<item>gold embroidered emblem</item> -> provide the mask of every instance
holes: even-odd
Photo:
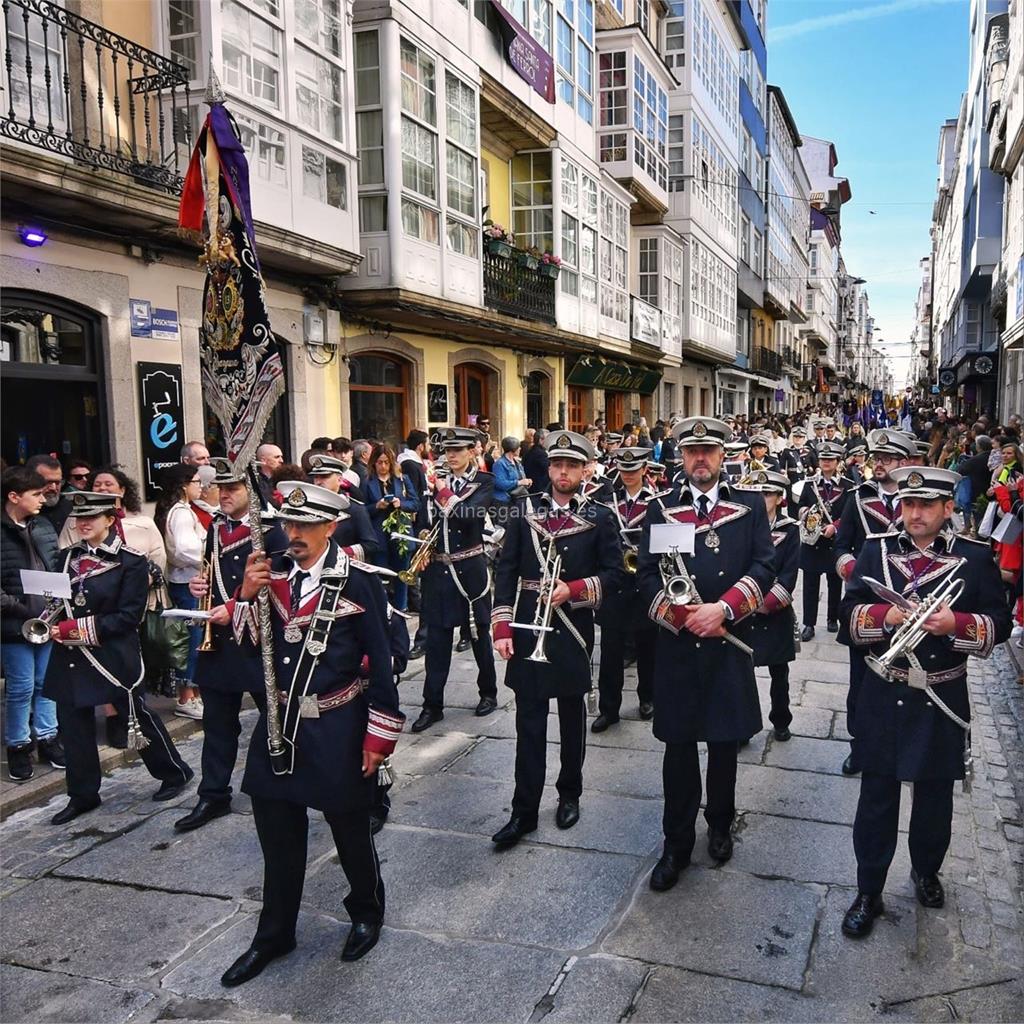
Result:
[[[915,472],[908,475],[907,479],[907,483],[910,488],[918,488],[922,486],[924,482],[924,479],[922,474]]]
[[[708,431],[706,424],[702,421],[697,421],[692,428],[692,435],[695,437],[705,437]]]
[[[291,491],[287,498],[287,503],[291,506],[296,508],[305,505],[307,498],[306,494],[302,488],[296,488]]]
[[[558,448],[566,448],[571,446],[571,439],[568,434],[563,434],[558,438],[557,445]]]

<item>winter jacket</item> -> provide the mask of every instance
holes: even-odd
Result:
[[[23,527],[19,527],[5,512],[0,515],[0,627],[3,641],[22,641],[21,626],[28,619],[39,615],[47,605],[44,597],[25,597],[20,574],[22,569],[33,569],[45,571],[56,571],[61,567],[56,533],[48,519],[36,515]]]

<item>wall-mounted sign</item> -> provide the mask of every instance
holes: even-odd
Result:
[[[448,384],[427,384],[427,400],[428,424],[447,424],[449,416],[448,409]]]
[[[555,103],[555,86],[554,65],[552,57],[506,9],[496,0],[491,0],[492,9],[498,16],[498,23],[505,47],[507,60],[519,76],[549,103]]]
[[[179,462],[180,449],[185,440],[181,367],[173,364],[141,363],[137,364],[144,489],[146,501],[156,501],[161,489],[157,482],[162,470]]]
[[[624,365],[614,363],[592,362],[580,360],[567,375],[567,384],[637,393],[644,395],[653,394],[661,380],[662,373],[660,369]]]
[[[131,326],[131,337],[151,338],[152,328],[152,309],[150,301],[131,298],[129,302],[129,307]]]
[[[151,337],[155,339],[175,341],[180,340],[180,334],[177,310],[163,309],[158,308],[153,310],[152,316]]]

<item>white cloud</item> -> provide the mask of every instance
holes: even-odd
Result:
[[[891,0],[891,2],[872,4],[865,6],[807,18],[786,25],[782,25],[768,31],[768,44],[776,44],[813,33],[850,23],[876,19],[908,11],[929,7],[957,4],[963,5],[965,0]]]

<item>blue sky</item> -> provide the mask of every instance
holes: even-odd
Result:
[[[871,311],[880,330],[875,333],[889,343],[906,342],[913,327],[915,298],[920,278],[916,262],[930,251],[929,228],[938,170],[936,160],[939,126],[947,118],[956,117],[967,79],[969,4],[962,0],[768,0],[768,81],[782,88],[801,133],[834,141],[838,157],[837,174],[849,177],[853,199],[842,208],[842,250],[848,271],[867,280]],[[885,350],[893,357],[897,384],[904,380],[908,347],[889,344]]]

